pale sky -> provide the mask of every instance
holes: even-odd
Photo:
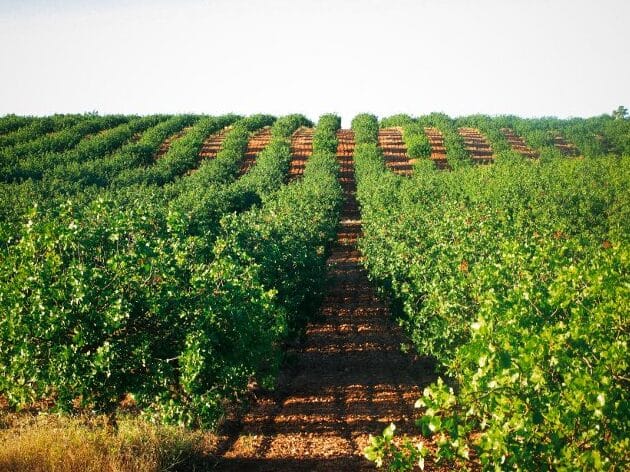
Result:
[[[367,111],[383,116],[401,112],[417,115],[439,110],[454,116],[476,113],[534,116],[591,116],[610,112],[620,104],[630,107],[630,0],[441,0],[125,0],[0,0],[0,113],[47,114],[58,112],[145,113],[268,113],[279,115],[298,111],[314,119],[326,111],[341,114],[346,125],[356,113]]]

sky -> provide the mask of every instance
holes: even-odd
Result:
[[[172,0],[0,0],[0,114],[43,114],[79,112],[142,114],[187,112],[217,114],[232,112],[242,114],[262,112],[277,115],[300,112],[313,119],[326,112],[339,113],[347,124],[356,113],[369,112],[382,116],[400,113],[418,115],[439,111],[455,116],[477,113],[529,116],[592,116],[610,112],[619,105],[630,106],[630,0]]]

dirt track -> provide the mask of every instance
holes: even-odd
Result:
[[[208,136],[204,141],[202,145],[198,156],[202,159],[213,159],[217,155],[221,148],[222,144],[231,128],[227,127],[219,131]]]
[[[381,147],[386,165],[395,173],[401,175],[411,175],[413,171],[413,166],[414,160],[411,160],[407,154],[402,135],[402,128],[395,127],[383,128],[379,129],[378,140],[379,147]]]
[[[435,164],[438,169],[448,169],[449,167],[447,160],[446,147],[445,149],[444,138],[440,130],[434,127],[425,127],[424,129],[431,146],[431,154],[430,158]]]
[[[177,132],[169,137],[163,141],[155,155],[155,159],[159,159],[167,153],[174,142],[179,139],[183,137],[193,126],[188,126]]]
[[[574,144],[569,142],[562,136],[556,135],[554,139],[554,144],[555,148],[559,150],[564,156],[571,157],[575,157],[579,156],[580,152]]]
[[[313,128],[301,127],[293,134],[291,141],[291,153],[292,159],[289,170],[288,176],[288,180],[291,181],[298,179],[303,174],[308,157],[312,156],[313,148],[313,140],[314,130]]]
[[[372,470],[373,466],[362,457],[362,450],[367,445],[369,434],[379,434],[390,421],[395,421],[399,430],[413,432],[413,405],[425,385],[433,379],[431,364],[399,350],[404,338],[392,320],[386,303],[378,299],[361,265],[356,243],[361,230],[361,223],[355,193],[354,169],[352,157],[354,138],[352,131],[342,129],[339,133],[338,157],[341,167],[340,179],[346,196],[336,244],[328,261],[328,290],[321,307],[319,319],[308,325],[304,342],[290,351],[286,357],[290,360],[283,369],[277,391],[261,395],[239,424],[219,447],[221,455],[216,470],[245,471],[292,471],[296,470],[339,471]]]
[[[271,140],[271,127],[265,127],[255,133],[250,137],[243,161],[240,168],[239,176],[241,176],[248,172],[250,168],[254,165],[257,155],[264,150]]]
[[[519,153],[525,157],[532,158],[539,158],[539,153],[528,147],[522,138],[514,133],[514,131],[508,128],[502,128],[501,131],[510,145],[512,150]]]
[[[472,161],[478,164],[489,163],[493,161],[493,152],[490,145],[484,136],[476,128],[463,127],[458,129],[459,134],[463,138],[466,149],[470,154]]]

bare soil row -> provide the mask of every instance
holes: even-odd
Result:
[[[172,144],[176,141],[184,136],[193,126],[189,126],[184,128],[178,132],[170,136],[165,140],[162,143],[155,156],[156,159],[158,159],[165,155],[169,150]],[[139,137],[142,134],[138,133]]]
[[[308,159],[312,155],[313,149],[313,142],[314,128],[301,127],[293,134],[291,142],[291,153],[292,159],[289,170],[289,181],[293,181],[302,176]]]
[[[387,303],[379,299],[362,266],[356,243],[361,231],[359,208],[355,197],[356,189],[353,160],[354,136],[351,130],[341,130],[338,134],[339,142],[337,155],[340,166],[340,182],[344,190],[345,198],[336,243],[328,260],[328,289],[316,319],[309,323],[304,340],[289,349],[277,390],[273,392],[259,392],[253,406],[240,420],[237,427],[224,435],[216,470],[287,471],[342,471],[373,470],[373,466],[363,458],[362,451],[368,443],[369,434],[378,434],[393,420],[402,431],[413,431],[414,402],[425,385],[434,378],[428,362],[401,351],[400,346],[404,339],[400,330],[392,320]]]
[[[517,152],[526,157],[531,158],[539,158],[539,153],[528,146],[526,144],[522,138],[514,133],[514,131],[508,128],[502,128],[501,131],[510,145],[512,150]]]
[[[256,132],[250,137],[243,161],[240,168],[239,176],[245,175],[254,164],[257,155],[264,150],[271,140],[271,127],[266,127]]]
[[[381,149],[387,166],[395,173],[401,175],[411,175],[413,171],[413,164],[415,160],[409,158],[405,145],[403,141],[402,128],[398,127],[393,127],[389,128],[383,128],[379,129],[378,140],[378,144]]]
[[[572,143],[568,142],[563,136],[558,135],[554,137],[554,146],[564,155],[568,157],[575,157],[579,156],[579,151],[576,146]]]
[[[493,161],[493,152],[491,146],[483,135],[476,128],[462,127],[458,129],[459,135],[463,138],[465,147],[470,154],[473,161],[479,164],[489,163]]]

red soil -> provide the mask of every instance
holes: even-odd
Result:
[[[579,156],[579,151],[574,144],[566,141],[562,136],[558,135],[554,137],[554,146],[564,155],[570,157],[575,157]]]
[[[462,127],[458,129],[458,132],[463,139],[466,150],[470,153],[473,162],[481,164],[493,162],[493,153],[490,145],[482,134],[475,128]]]
[[[390,128],[379,129],[378,140],[378,145],[381,147],[386,164],[394,173],[401,175],[411,175],[413,171],[413,164],[416,160],[411,160],[407,154],[405,145],[403,141],[401,127],[392,127]]]
[[[413,424],[414,402],[420,395],[423,386],[435,379],[430,362],[402,352],[400,346],[405,340],[398,327],[392,320],[387,304],[378,298],[361,264],[356,242],[361,230],[360,214],[355,196],[356,188],[353,162],[354,136],[351,130],[339,131],[338,159],[341,167],[340,179],[345,195],[337,241],[328,260],[328,289],[323,301],[318,318],[307,326],[305,341],[290,349],[276,392],[262,392],[249,411],[235,428],[220,438],[215,452],[219,457],[216,470],[243,471],[341,471],[374,470],[373,465],[363,458],[362,452],[369,439],[369,434],[379,434],[393,420],[397,425],[398,431],[417,432]],[[427,464],[427,469],[434,470],[434,464]]]
[[[260,152],[262,152],[269,143],[271,139],[271,127],[265,127],[255,133],[250,137],[243,161],[238,175],[241,176],[248,172],[250,168],[254,165],[256,157]]]
[[[313,153],[313,136],[314,132],[313,128],[301,127],[293,134],[291,141],[291,153],[292,159],[289,171],[289,182],[298,179],[303,174],[307,160]]]
[[[198,156],[202,159],[213,159],[217,155],[221,148],[223,142],[226,136],[230,129],[231,128],[227,127],[216,133],[209,135],[204,141],[202,145]]]
[[[522,138],[514,133],[511,129],[507,128],[502,128],[501,131],[506,138],[511,147],[512,150],[517,152],[526,157],[531,158],[539,158],[539,153],[527,146]]]
[[[442,133],[437,128],[431,127],[425,127],[424,129],[431,146],[431,154],[430,159],[434,161],[438,169],[448,169],[449,167],[447,160],[446,150]]]
[[[165,140],[162,143],[155,156],[156,159],[158,159],[167,153],[174,142],[184,136],[192,127],[186,127],[178,132],[170,136]]]

